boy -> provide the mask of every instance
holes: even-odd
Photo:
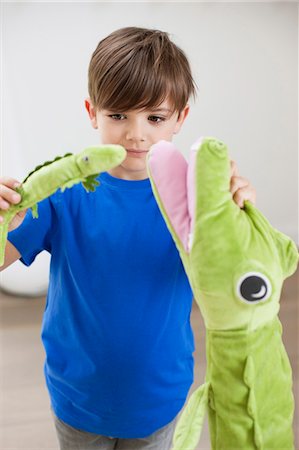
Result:
[[[178,133],[189,112],[188,100],[195,90],[188,62],[183,52],[161,31],[130,27],[116,31],[101,41],[92,56],[89,68],[89,97],[85,103],[93,127],[98,130],[101,143],[121,144],[127,149],[127,157],[121,165],[99,176],[102,185],[93,193],[87,194],[80,184],[62,193],[58,191],[39,205],[39,219],[32,219],[31,214],[19,213],[10,224],[4,268],[19,258],[29,266],[43,248],[51,253],[50,281],[42,329],[42,338],[46,353],[45,375],[61,450],[110,449],[153,449],[166,450],[170,448],[177,415],[183,406],[193,380],[193,336],[190,324],[192,293],[178,253],[155,202],[146,170],[146,155],[152,145],[162,139],[171,141],[174,134]],[[236,166],[232,162],[231,193],[241,208],[245,199],[255,202],[255,192],[249,182],[238,175]],[[20,199],[14,190],[16,179],[0,178],[0,208],[5,209]]]

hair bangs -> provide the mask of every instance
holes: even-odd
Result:
[[[108,84],[109,88],[99,103],[102,104],[102,108],[104,109],[122,112],[135,109],[154,109],[158,107],[167,99],[169,102],[169,107],[174,111],[179,108],[176,107],[177,101],[176,96],[177,93],[174,84],[161,72],[150,77],[144,65],[141,71],[135,70],[128,72],[127,77],[113,77]]]
[[[159,107],[164,100],[168,100],[170,109],[174,112],[183,110],[188,101],[190,95],[195,95],[195,84],[191,74],[189,63],[183,51],[170,40],[167,33],[157,30],[153,30],[131,27],[116,31],[100,42],[92,57],[89,68],[89,91],[91,100],[96,109],[103,109],[121,112],[135,109],[154,109]]]

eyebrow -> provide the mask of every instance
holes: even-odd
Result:
[[[172,110],[167,108],[152,108],[154,109],[149,108],[150,111],[153,112],[170,112],[168,113],[172,112]],[[107,112],[112,112],[117,111],[116,109],[114,110],[106,109],[102,109]]]
[[[156,109],[152,109],[151,111],[156,112],[170,112],[168,113],[172,112],[170,109],[166,108],[154,108]]]

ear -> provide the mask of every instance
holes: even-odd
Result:
[[[188,104],[187,104],[180,113],[178,117],[176,125],[175,124],[174,134],[176,134],[180,131],[181,127],[185,120],[189,112],[190,108]]]
[[[93,128],[97,129],[98,127],[97,123],[96,112],[94,107],[91,102],[90,98],[86,98],[85,101],[85,106],[90,118],[91,124]]]

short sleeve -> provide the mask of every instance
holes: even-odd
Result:
[[[21,255],[20,261],[28,267],[33,262],[38,254],[44,250],[45,250],[51,253],[52,248],[53,238],[58,228],[61,192],[59,191],[38,203],[38,218],[33,218],[31,209],[28,209],[25,217],[21,225],[16,229],[8,233],[8,240],[14,245]]]

